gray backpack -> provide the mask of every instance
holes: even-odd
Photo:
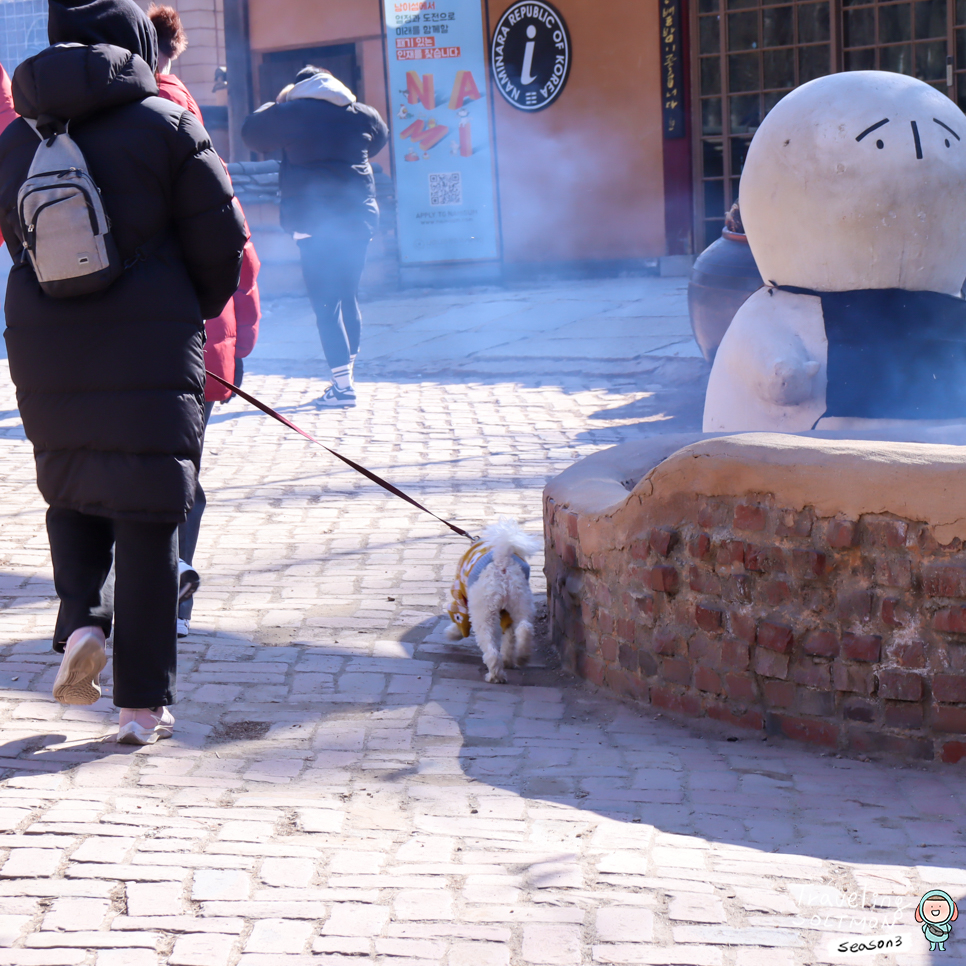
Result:
[[[110,224],[98,188],[90,174],[83,152],[65,130],[46,139],[38,130],[36,121],[24,118],[41,139],[25,181],[18,192],[18,211],[24,250],[34,270],[42,290],[49,296],[64,298],[90,294],[107,288],[118,278],[125,268],[110,232]]]

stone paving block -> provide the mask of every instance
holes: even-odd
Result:
[[[635,942],[648,943],[652,941],[654,932],[653,914],[650,910],[625,906],[609,906],[597,910],[596,919],[597,941],[621,943]]]
[[[24,848],[11,849],[9,857],[0,870],[0,876],[8,878],[33,877],[48,877],[54,875],[60,865],[64,855],[63,850]]]
[[[250,876],[243,872],[228,870],[212,870],[200,869],[195,871],[191,894],[193,899],[201,901],[208,900],[243,900],[248,898],[251,888]]]
[[[226,966],[231,959],[235,938],[228,936],[205,934],[191,934],[178,937],[168,961],[171,966]]]
[[[82,931],[100,928],[111,906],[110,900],[84,898],[62,897],[55,900],[44,917],[41,928],[45,930]]]
[[[315,863],[309,859],[287,858],[267,858],[262,863],[260,873],[261,880],[268,885],[273,886],[304,887],[310,885],[315,873]]]
[[[390,910],[387,906],[347,902],[333,904],[329,915],[321,931],[323,936],[367,937],[378,935],[388,921]]]
[[[304,922],[294,922],[283,919],[262,919],[255,923],[251,934],[245,945],[245,952],[258,953],[301,953],[307,946],[315,930],[312,924]]]
[[[582,928],[576,925],[556,924],[552,925],[531,923],[524,927],[523,934],[522,957],[525,962],[550,966],[569,966],[581,963]]]
[[[642,964],[642,966],[722,966],[725,960],[721,949],[709,946],[665,947],[643,944],[597,944],[591,948],[594,962],[610,964]]]
[[[510,960],[510,949],[508,945],[484,942],[454,942],[450,948],[447,962],[449,966],[509,966]]]
[[[0,966],[77,966],[84,963],[88,958],[86,950],[78,949],[58,948],[53,949],[0,949]]]
[[[32,916],[28,915],[16,915],[4,914],[0,916],[0,946],[7,947],[14,945],[20,936],[25,926],[31,922]]]
[[[75,862],[99,862],[115,864],[124,862],[136,840],[132,838],[108,837],[92,837],[85,840],[71,855],[71,860]]]
[[[159,959],[157,953],[151,950],[133,949],[121,949],[119,950],[100,950],[97,955],[96,966],[158,966]]]
[[[181,883],[166,882],[162,883],[145,883],[129,880],[126,884],[127,914],[133,917],[158,916],[170,916],[179,915],[186,911],[183,887]]]

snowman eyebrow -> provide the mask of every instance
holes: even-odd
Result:
[[[933,117],[933,121],[950,133],[957,141],[961,140],[960,136],[950,127],[938,119]]]
[[[856,137],[856,141],[859,142],[866,136],[889,122],[889,118],[885,118],[868,127]]]

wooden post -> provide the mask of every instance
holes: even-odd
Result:
[[[241,138],[241,130],[245,119],[253,109],[251,59],[249,37],[247,0],[224,0],[224,18],[225,42],[228,82],[228,103],[230,158],[231,162],[251,160],[251,153],[245,146]]]

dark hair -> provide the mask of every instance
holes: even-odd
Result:
[[[307,65],[296,74],[296,82],[298,82],[319,74],[330,75],[331,77],[331,71],[325,68],[317,67],[313,65]]]
[[[183,53],[188,45],[188,40],[178,12],[170,6],[163,6],[152,3],[148,9],[147,13],[157,32],[159,45],[159,52],[171,60],[175,59]]]

